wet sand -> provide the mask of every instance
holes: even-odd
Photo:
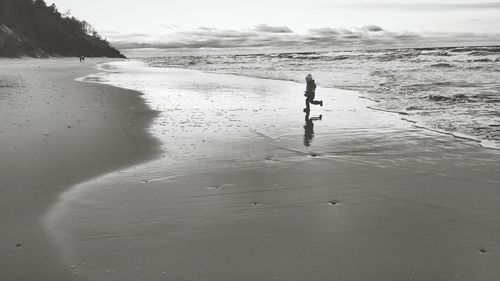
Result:
[[[83,65],[76,59],[0,59],[0,266],[0,280],[72,280],[73,273],[61,258],[60,250],[54,247],[53,241],[49,238],[40,220],[57,200],[58,195],[73,185],[111,171],[154,158],[158,151],[158,143],[146,130],[157,113],[148,108],[138,92],[98,84],[78,82],[73,79],[97,72],[95,65],[103,60],[87,59]]]
[[[395,280],[495,280],[500,274],[498,266],[500,247],[500,151],[480,147],[478,143],[418,128],[403,120],[404,116],[368,109],[375,104],[354,92],[320,88],[316,97],[324,100],[324,108],[314,107],[308,117],[302,110],[304,85],[292,82],[259,79],[176,69],[158,69],[145,67],[138,63],[128,62],[107,66],[114,73],[91,76],[91,80],[142,91],[149,106],[160,112],[149,130],[161,141],[163,153],[159,159],[114,172],[77,185],[63,193],[44,218],[44,224],[55,246],[59,249],[66,268],[79,280]]]

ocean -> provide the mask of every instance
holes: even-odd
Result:
[[[485,147],[500,148],[500,47],[454,47],[452,48],[437,48],[335,51],[293,52],[250,52],[204,53],[168,52],[168,55],[157,55],[141,59],[151,66],[158,67],[177,67],[218,73],[233,74],[253,77],[303,82],[306,74],[311,73],[318,85],[317,97],[321,99],[321,88],[337,88],[360,91],[362,96],[377,102],[373,109],[397,112],[410,122],[429,129],[479,141]]]

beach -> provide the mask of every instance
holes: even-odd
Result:
[[[495,280],[499,276],[500,228],[500,151],[481,147],[478,142],[416,127],[405,115],[372,109],[376,103],[353,91],[319,87],[316,97],[324,101],[324,107],[314,106],[308,115],[304,111],[303,83],[206,72],[179,68],[155,68],[138,61],[99,62],[99,70],[72,60],[2,60],[1,128],[1,235],[0,279],[5,280],[429,280]]]
[[[75,184],[129,165],[154,158],[157,151],[157,141],[147,133],[148,125],[157,113],[149,109],[137,92],[97,84],[77,82],[76,78],[96,72],[95,64],[109,60],[89,59],[83,64],[77,59],[0,59],[0,162],[0,250],[0,280],[71,280],[70,270],[60,258],[59,250],[54,248],[41,222],[44,215],[56,201],[58,194]]]

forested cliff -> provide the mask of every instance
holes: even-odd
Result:
[[[124,57],[119,51],[112,47],[108,41],[100,36],[87,22],[79,20],[67,13],[62,15],[55,5],[48,6],[43,0],[0,0],[0,57],[17,57],[26,56],[37,57],[60,56],[87,56]]]

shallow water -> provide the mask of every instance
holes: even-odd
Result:
[[[162,143],[164,154],[155,161],[112,173],[74,187],[64,194],[46,217],[46,227],[76,275],[92,280],[389,280],[427,279],[432,280],[489,280],[500,273],[495,265],[500,247],[498,240],[500,170],[497,151],[483,149],[473,142],[416,128],[397,114],[368,109],[375,102],[359,98],[359,93],[334,89],[323,89],[317,97],[324,100],[325,107],[314,107],[308,117],[303,111],[303,84],[299,83],[178,69],[150,68],[139,62],[129,61],[105,65],[106,72],[83,79],[142,91],[151,107],[161,112],[149,129]]]
[[[143,59],[150,65],[160,67],[182,66],[182,67],[220,73],[230,73],[265,78],[303,82],[303,78],[307,72],[313,73],[320,87],[332,87],[362,91],[368,97],[379,102],[376,106],[383,109],[404,112],[413,120],[418,122],[423,126],[456,134],[466,135],[481,140],[486,140],[485,145],[500,148],[500,86],[498,77],[500,72],[500,56],[499,47],[465,47],[458,48],[414,49],[288,53],[209,55],[196,54],[190,55],[171,54],[167,56]]]

